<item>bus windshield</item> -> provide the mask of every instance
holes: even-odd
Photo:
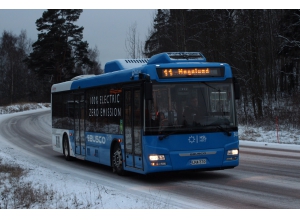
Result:
[[[195,131],[196,132],[210,132],[223,130],[228,131],[232,131],[237,129],[237,125],[234,107],[233,85],[229,82],[215,83],[217,82],[199,82],[195,83],[153,84],[153,99],[145,102],[145,134],[156,134],[154,133],[165,131],[180,133]]]

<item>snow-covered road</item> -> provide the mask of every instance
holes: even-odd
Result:
[[[110,168],[91,163],[77,160],[70,162],[65,161],[62,155],[52,151],[51,144],[51,135],[50,110],[37,110],[0,116],[1,146],[0,156],[5,162],[16,163],[29,170],[26,180],[34,183],[34,185],[46,185],[50,188],[54,189],[59,195],[56,201],[49,201],[49,204],[42,206],[48,208],[103,208],[107,209],[114,208],[122,209],[127,208],[144,208],[149,209],[172,208],[219,208],[220,206],[187,198],[181,195],[174,194],[163,190],[166,186],[158,186],[152,187],[151,183],[144,182],[146,177],[134,174],[126,177],[121,177],[112,173]],[[81,201],[74,204],[75,198]]]
[[[36,186],[45,185],[57,192],[56,196],[44,204],[36,204],[34,208],[60,209],[65,208],[88,209],[211,209],[238,208],[264,208],[287,209],[300,207],[300,187],[299,183],[300,177],[300,155],[298,147],[270,148],[270,144],[259,145],[249,142],[241,143],[249,146],[241,146],[240,165],[230,170],[204,172],[160,174],[148,177],[136,174],[132,174],[122,177],[112,173],[109,167],[78,160],[69,162],[64,160],[64,157],[51,150],[51,135],[50,110],[46,109],[0,116],[1,145],[0,156],[3,162],[16,163],[30,171],[23,181],[30,181]]]

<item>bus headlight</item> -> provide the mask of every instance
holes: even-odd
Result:
[[[227,155],[238,155],[239,154],[239,150],[237,149],[231,149],[233,150],[229,150],[227,151]]]
[[[149,155],[149,160],[152,161],[156,161],[165,160],[165,156],[163,155]]]

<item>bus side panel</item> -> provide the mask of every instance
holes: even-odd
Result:
[[[74,130],[70,130],[58,129],[52,128],[52,149],[55,151],[63,154],[63,135],[66,134],[67,134],[69,143],[70,151],[70,156],[74,157],[75,155],[75,145],[73,136],[74,132]]]
[[[126,165],[130,167],[133,167],[133,163],[134,165],[133,161],[134,159],[132,154],[126,154],[126,159],[125,157],[126,161]]]
[[[87,149],[86,156],[86,160],[87,160],[105,165],[110,166],[111,164],[111,157],[110,153],[112,141],[115,139],[121,139],[122,135],[116,135],[101,133],[86,132],[86,145]]]
[[[99,156],[99,148],[100,147],[96,146],[87,145],[86,148],[86,154],[85,156],[86,160],[97,163],[100,163]]]
[[[63,132],[62,132],[63,130],[62,129],[58,129],[52,128],[52,148],[53,150],[62,154],[63,154],[62,141],[62,136]]]

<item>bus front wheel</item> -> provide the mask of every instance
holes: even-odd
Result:
[[[64,135],[63,142],[63,153],[66,160],[69,161],[71,160],[70,151],[69,142],[67,137],[65,136]]]
[[[112,159],[112,162],[113,172],[118,174],[119,175],[124,175],[123,163],[122,154],[121,148],[119,144],[115,144],[114,147]]]

